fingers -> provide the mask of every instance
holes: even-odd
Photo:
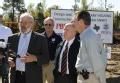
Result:
[[[24,56],[20,58],[22,62],[26,63],[31,62],[37,61],[37,57],[34,55],[27,53],[26,56]]]
[[[9,57],[8,60],[9,66],[11,67],[15,67],[15,62],[14,64],[13,58]]]
[[[21,62],[22,62],[26,63],[27,61],[27,56],[22,56],[24,57],[20,57]]]
[[[25,63],[37,61],[37,57],[36,56],[29,53],[26,53],[26,55],[22,56],[19,58],[21,61],[21,62]]]

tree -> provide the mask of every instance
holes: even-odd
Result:
[[[33,6],[35,5],[31,3],[27,8],[28,12],[31,13],[32,17],[33,16],[35,20],[35,26],[34,30],[35,30],[39,29],[43,27],[44,15],[44,10],[45,12],[43,3],[39,2],[41,3],[38,3],[36,7]],[[36,25],[37,23],[37,27]]]
[[[114,30],[120,30],[120,13],[118,11],[116,14],[115,12],[114,19],[114,25],[113,23],[114,27]]]
[[[47,9],[46,10],[44,14],[45,17],[47,17],[51,15],[51,10],[54,9],[60,9],[60,7],[56,5],[54,5],[52,6]]]
[[[24,2],[23,0],[4,0],[3,4],[4,5],[0,7],[0,8],[4,9],[3,10],[4,17],[5,25],[9,25],[7,26],[11,28],[13,32],[17,32],[18,31],[17,24],[18,16],[22,13],[26,11],[25,7]]]
[[[82,8],[83,10],[87,10],[88,8],[87,1],[86,0],[82,0]]]
[[[31,12],[31,14],[34,18],[36,15],[34,7],[34,4],[32,3],[30,3],[27,8],[27,10],[30,14]]]
[[[45,10],[43,3],[38,3],[38,5],[36,7],[36,15],[37,15],[35,19],[37,19],[39,21],[40,27],[39,25],[40,28],[43,27],[44,15],[44,10],[45,12],[44,8]]]
[[[8,19],[12,19],[10,20],[12,21],[16,20],[13,18],[15,17],[21,13],[25,12],[26,11],[25,6],[23,0],[4,0],[3,6],[0,8],[2,8],[4,12],[2,13],[7,14],[9,14],[7,15],[11,17]]]

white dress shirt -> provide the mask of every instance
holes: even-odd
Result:
[[[75,38],[74,38],[69,41],[66,40],[62,49],[59,60],[59,66],[58,71],[61,72],[61,66],[63,53],[65,49],[66,44],[68,43],[68,52],[69,54],[69,49]],[[68,65],[69,65],[68,60],[68,53],[67,56],[67,69],[66,74],[69,74],[69,70]]]
[[[31,36],[31,33],[33,32],[28,32],[30,33],[24,33],[26,34],[21,33],[19,42],[17,55],[21,56],[25,56],[27,52],[30,40]],[[20,58],[17,58],[16,61],[16,70],[23,71],[25,71],[25,63],[21,62]]]
[[[7,43],[8,37],[12,35],[12,30],[9,28],[1,24],[0,25],[0,39],[4,39],[5,41],[5,43]]]

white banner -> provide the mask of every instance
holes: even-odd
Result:
[[[65,24],[71,21],[74,14],[74,10],[68,9],[63,9],[59,10],[51,10],[51,18],[52,16],[55,21],[55,25],[54,29],[56,33],[60,34],[62,37],[63,33],[63,29]]]
[[[113,12],[103,11],[89,11],[91,15],[91,26],[93,30],[93,32],[94,30],[97,35],[98,33],[98,35],[103,41],[103,43],[112,43],[113,41]],[[51,10],[51,18],[52,16],[55,21],[55,25],[54,29],[56,33],[60,34],[62,37],[63,33],[63,29],[65,24],[71,21],[72,18],[74,14],[74,10],[67,9],[64,9],[60,10]]]
[[[103,41],[103,43],[112,43],[113,41],[113,12],[101,11],[89,11],[91,15],[91,26],[96,33],[97,34],[100,36]]]

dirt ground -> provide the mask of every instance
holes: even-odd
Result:
[[[108,60],[107,65],[106,73],[107,79],[107,83],[120,83],[120,44],[116,45],[110,45],[112,48],[111,52],[112,56],[111,54],[111,59]]]

